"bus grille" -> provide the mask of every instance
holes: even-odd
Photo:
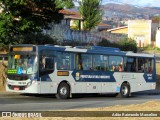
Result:
[[[22,80],[20,81],[26,80],[30,77],[26,76],[22,76],[18,75],[7,75],[8,79],[13,80]]]
[[[26,86],[18,86],[19,88],[19,90],[25,90]],[[9,89],[14,90],[14,86],[15,87],[17,86],[9,85],[8,84]]]

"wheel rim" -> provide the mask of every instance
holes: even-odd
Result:
[[[66,95],[67,94],[67,90],[66,87],[62,87],[60,90],[60,94],[62,95]]]
[[[127,95],[128,93],[128,88],[125,86],[123,86],[122,89],[122,93],[123,95]]]

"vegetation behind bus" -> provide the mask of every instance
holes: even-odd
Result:
[[[111,47],[115,47],[119,48],[123,51],[130,51],[137,52],[138,50],[137,45],[135,40],[129,38],[125,38],[123,39],[118,42],[111,42],[105,39],[104,39],[100,42],[97,44],[100,46]]]
[[[24,35],[27,33],[31,34],[34,33],[41,33],[43,29],[47,29],[48,28],[48,24],[52,22],[55,23],[59,23],[63,18],[63,14],[58,11],[65,7],[68,8],[70,8],[74,6],[73,1],[71,0],[60,0],[62,1],[56,0],[16,0],[12,1],[8,0],[0,0],[2,10],[0,18],[0,45],[2,50],[4,47],[5,46],[7,48],[9,44],[21,44],[18,39],[15,39],[15,37]]]

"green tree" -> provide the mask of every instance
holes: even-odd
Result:
[[[102,40],[102,41],[98,43],[98,46],[111,47],[115,47],[119,48],[119,45],[118,44],[114,42],[110,42],[109,40],[103,39]]]
[[[137,52],[138,48],[137,47],[136,41],[132,39],[128,38],[125,38],[116,43],[115,42],[111,42],[105,39],[104,39],[100,42],[98,44],[99,46],[112,47],[120,48],[120,50],[125,51],[130,51]]]
[[[60,14],[58,11],[64,7],[71,7],[72,0],[65,0],[61,1],[61,3],[60,7],[57,1],[59,0],[0,0],[0,8],[2,8],[2,12],[0,18],[0,41],[1,45],[15,44],[19,43],[19,40],[15,39],[14,40],[15,36],[28,34],[33,33],[37,33],[42,31],[42,29],[47,28],[49,23],[53,22],[57,23],[60,22],[61,19],[63,19],[63,14]],[[64,2],[66,4],[61,4]]]
[[[137,52],[138,48],[137,47],[136,41],[130,38],[124,38],[124,39],[119,41],[118,44],[119,45],[121,50],[126,51],[130,51]]]
[[[102,18],[103,10],[102,12],[101,5],[101,0],[81,0],[79,3],[80,7],[79,5],[79,11],[83,19],[84,19],[83,24],[83,29],[86,30],[90,30],[96,26],[97,24],[101,22]]]
[[[160,23],[160,15],[158,16],[154,16],[153,15],[152,20],[157,21],[159,21]]]
[[[29,44],[37,44],[35,45],[42,44],[57,44],[57,39],[55,38],[51,38],[51,36],[42,34],[43,33],[30,33],[23,35],[19,35],[15,37],[15,40],[20,42],[18,43]]]
[[[73,22],[74,26],[70,29],[75,30],[79,30],[79,22],[81,21],[77,20],[74,20]]]

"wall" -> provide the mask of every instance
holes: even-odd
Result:
[[[156,47],[159,47],[160,49],[160,26],[157,30],[156,35]]]
[[[127,28],[123,28],[111,31],[111,33],[115,33],[124,34],[128,34],[128,26]]]
[[[151,25],[152,21],[150,20],[129,20],[128,23],[128,37],[133,39],[136,40],[138,48],[139,47],[145,47],[151,44]]]
[[[157,28],[159,27],[160,23],[160,21],[156,20],[157,21],[153,20],[152,19],[152,23],[151,34],[151,39],[152,41],[156,41],[156,36]]]

